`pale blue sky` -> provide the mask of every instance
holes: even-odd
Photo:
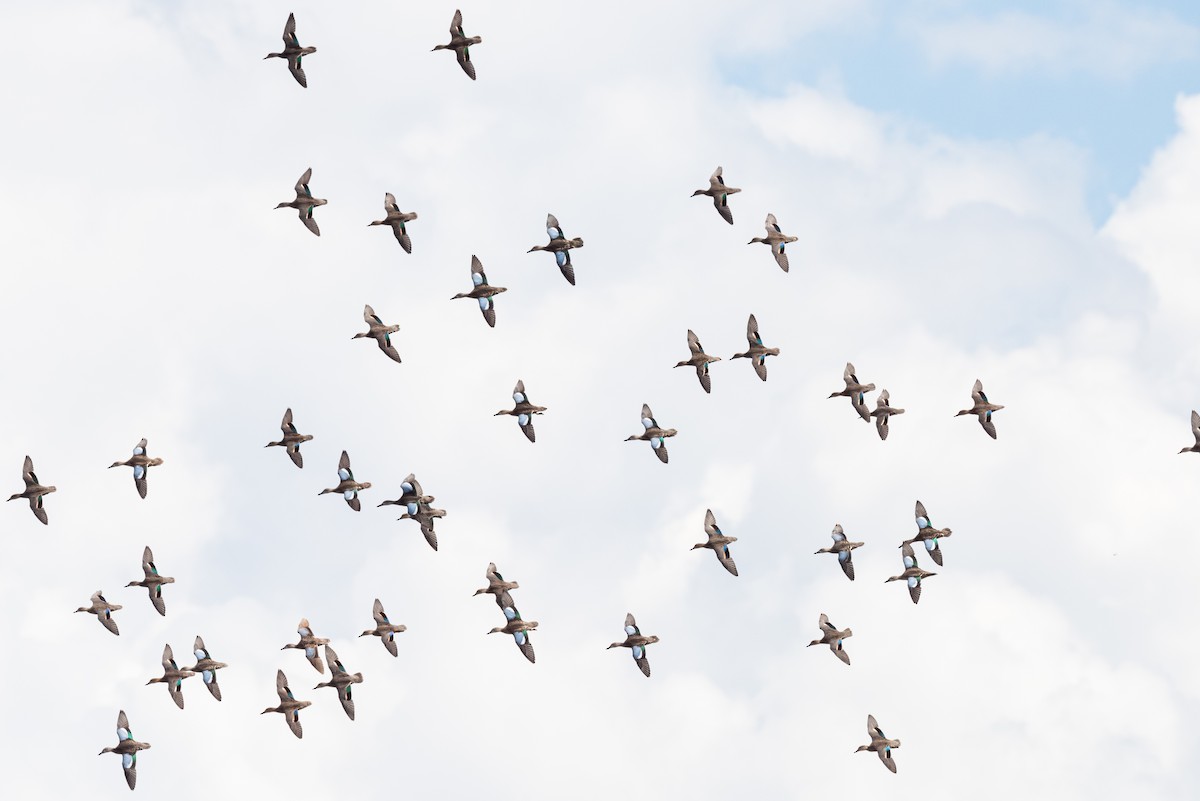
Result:
[[[1174,98],[1200,90],[1200,49],[1183,52],[1171,49],[1148,58],[1133,69],[1113,72],[1090,65],[1075,64],[1058,68],[1019,67],[992,70],[961,60],[935,64],[912,31],[925,20],[953,20],[976,15],[989,20],[999,4],[1007,12],[1025,13],[1063,29],[1069,35],[1088,18],[1087,8],[1099,5],[1057,0],[1042,2],[919,2],[874,4],[869,13],[815,35],[792,39],[778,49],[753,53],[738,52],[716,58],[723,79],[756,93],[776,94],[795,82],[837,89],[851,102],[952,137],[996,140],[1048,135],[1070,141],[1086,152],[1090,160],[1086,189],[1088,210],[1097,224],[1107,218],[1117,201],[1131,189],[1151,153],[1167,141],[1175,130]],[[1120,3],[1122,12],[1147,16],[1157,23],[1200,29],[1200,3],[1190,2]]]

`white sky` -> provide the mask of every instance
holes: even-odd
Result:
[[[3,258],[0,461],[14,493],[26,452],[54,493],[46,529],[17,501],[5,507],[0,633],[10,656],[0,674],[0,792],[15,799],[126,798],[118,759],[94,754],[114,741],[118,708],[152,749],[139,757],[139,793],[182,799],[336,793],[347,798],[769,798],[886,792],[893,799],[1121,798],[1185,798],[1200,784],[1185,725],[1200,709],[1200,642],[1194,635],[1198,456],[1178,455],[1200,396],[1200,323],[1193,311],[1200,244],[1200,97],[1178,98],[1178,130],[1099,229],[1086,212],[1089,155],[1061,137],[955,139],[917,121],[878,113],[823,85],[768,96],[722,81],[717,55],[749,57],[877,12],[877,4],[764,2],[752,12],[724,3],[481,3],[462,7],[479,77],[473,84],[443,52],[453,5],[90,1],[50,6],[4,3],[0,236]],[[893,576],[917,497],[953,536],[917,607]],[[300,654],[280,651],[304,615],[363,682],[352,723]],[[184,660],[197,633],[221,662],[222,704],[189,679],[182,713],[153,685],[165,641]],[[491,598],[471,598],[490,560],[522,587],[513,594],[525,618],[539,620],[534,666],[505,638],[483,634],[503,621]],[[906,410],[883,444],[835,392],[846,360]],[[445,510],[437,553],[389,506],[410,471]],[[588,245],[572,254],[579,286],[570,288],[540,245],[547,211]],[[473,253],[501,287],[495,330],[464,300]],[[649,649],[652,679],[614,650],[626,611],[663,641]],[[144,436],[163,459],[141,501],[126,470],[104,470]],[[494,418],[519,377],[545,413],[532,446],[511,418]],[[666,467],[634,442],[642,402],[678,432]],[[765,385],[739,360],[749,312],[780,354]],[[407,256],[387,230],[370,229],[388,190],[418,215]],[[147,543],[173,584],[161,619],[133,581]],[[392,323],[403,365],[356,341],[364,302]],[[297,15],[309,90],[271,59],[289,10]],[[738,579],[695,544],[708,507],[733,537]],[[322,236],[315,238],[280,203],[310,165]],[[862,753],[868,712],[901,741],[896,777]],[[272,714],[277,667],[306,701],[301,742]],[[360,515],[325,496],[344,448],[366,490]],[[970,418],[954,420],[977,377],[999,404],[995,443]],[[312,440],[301,472],[271,442],[286,406]],[[688,327],[718,356],[709,397],[683,368]],[[694,191],[719,163],[734,187],[732,229]],[[407,630],[395,660],[365,630],[375,596]],[[786,276],[755,237],[768,211],[796,236]],[[811,641],[821,612],[853,632],[850,669]],[[854,584],[819,549],[839,521],[860,548]],[[121,605],[119,639],[73,610],[98,588]]]

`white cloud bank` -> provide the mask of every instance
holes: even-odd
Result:
[[[337,794],[344,797],[701,798],[884,793],[895,799],[1010,798],[1031,788],[1058,798],[1183,798],[1199,779],[1184,738],[1198,708],[1191,572],[1199,557],[1193,487],[1200,464],[1174,453],[1188,440],[1187,410],[1200,402],[1194,323],[1185,312],[1197,168],[1196,99],[1180,101],[1181,130],[1101,233],[1083,210],[1086,159],[1059,140],[962,141],[931,134],[800,85],[781,98],[756,98],[715,82],[710,55],[745,16],[719,4],[700,14],[692,4],[464,7],[468,31],[481,33],[475,85],[431,45],[442,40],[451,8],[108,4],[66,17],[33,7],[14,11],[10,58],[11,96],[0,241],[7,267],[0,366],[11,380],[0,417],[0,457],[15,488],[26,451],[52,484],[47,530],[16,502],[6,507],[0,636],[8,648],[0,774],[6,794],[24,799],[127,798],[116,759],[93,755],[111,741],[118,707],[152,748],[139,761],[139,792],[193,798]],[[954,534],[918,608],[891,576],[918,497]],[[690,326],[718,356],[740,351],[748,312],[782,351],[764,386],[744,363],[715,364],[711,397],[676,363]],[[352,724],[300,654],[279,651],[303,615],[365,679]],[[149,679],[166,640],[182,655],[197,632],[222,662],[222,705],[189,680],[183,713]],[[483,635],[500,617],[490,599],[471,598],[490,560],[518,582],[521,611],[540,622],[533,666],[502,638]],[[907,411],[884,444],[831,392],[848,359]],[[434,554],[413,525],[375,508],[413,470],[447,511]],[[588,245],[574,256],[580,286],[568,287],[545,254],[529,254],[549,210]],[[260,62],[293,9],[303,41],[317,44],[305,93],[278,62]],[[661,639],[646,681],[624,653],[606,652],[628,610]],[[103,469],[143,435],[165,460],[141,502],[126,474]],[[400,366],[352,339],[365,302],[399,324]],[[308,165],[322,206],[320,240],[275,206]],[[496,330],[460,300],[474,252],[501,286]],[[518,376],[547,411],[530,446],[509,419],[493,419]],[[643,401],[679,432],[663,467],[642,443],[624,443]],[[368,229],[387,190],[418,213],[410,258],[387,232]],[[277,667],[309,701],[302,742],[270,715]],[[168,617],[159,619],[132,580],[147,542],[168,575]],[[817,550],[836,521],[865,542],[853,585]],[[361,515],[323,497],[343,447],[368,490]],[[903,743],[894,777],[856,748],[870,712]],[[729,577],[698,543],[706,507],[733,536],[741,578]],[[994,443],[970,419],[953,419],[978,376],[1003,410]],[[312,440],[301,472],[267,443],[286,405]],[[719,162],[737,187],[732,230],[693,191]],[[753,237],[768,210],[798,236],[786,276]],[[853,630],[850,669],[809,642],[820,611]],[[374,596],[408,629],[393,660],[364,630]],[[99,587],[122,605],[120,639],[71,611]],[[779,3],[775,29],[837,23],[843,18]],[[45,41],[119,42],[44,58]]]

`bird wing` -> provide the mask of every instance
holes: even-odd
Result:
[[[527,632],[525,632],[524,642],[518,643],[519,648],[523,654],[531,663],[536,663],[535,654]]]
[[[296,466],[299,468],[303,468],[303,457],[299,449],[298,443],[293,445],[289,445],[286,449],[288,455]]]
[[[142,558],[142,568],[144,573],[147,578],[158,576],[158,572],[153,560],[153,553],[149,546],[145,546]]]
[[[769,234],[773,232],[776,233],[781,233],[781,230],[773,213],[768,213],[765,219],[765,226]]]
[[[852,560],[852,551],[844,551],[844,560],[839,553],[839,563],[845,575],[852,581],[855,579],[855,572]]]
[[[384,646],[393,657],[397,657],[398,655],[397,645],[394,639],[394,633],[390,632],[380,638]]]
[[[706,393],[711,393],[711,378],[707,363],[696,367],[697,376],[700,384]]]
[[[285,714],[289,728],[294,733],[297,738],[302,738],[302,726],[298,718],[299,710],[294,710],[287,711]]]
[[[712,512],[709,508],[706,512],[704,523],[704,530],[709,537],[720,534],[720,530],[716,523],[714,514]]]
[[[660,439],[659,447],[653,449],[661,462],[665,464],[669,462],[669,456],[666,444],[665,439]]]
[[[531,416],[527,416],[527,421],[519,425],[521,429],[530,442],[536,442],[536,435]]]
[[[350,460],[347,453],[344,449],[339,460],[339,470],[346,470],[349,474],[349,478],[353,481],[353,475],[350,471]]]
[[[775,241],[771,243],[772,252],[777,263],[785,273],[789,271],[789,263],[788,256],[786,252],[786,243],[782,241]]]
[[[831,649],[835,655],[846,665],[850,665],[850,659],[848,654],[839,644],[831,645]]]
[[[651,672],[647,657],[643,648],[642,654],[635,657],[635,661],[640,670],[646,677],[650,677]]]
[[[406,253],[412,253],[412,245],[411,240],[407,232],[403,221],[395,221],[391,226],[396,239]]]
[[[1198,443],[1200,443],[1200,415],[1194,409],[1191,413],[1191,429]]]
[[[43,503],[44,496],[39,495],[34,497],[29,498],[30,508],[37,519],[45,525],[48,525],[48,515],[44,508]]]
[[[127,784],[131,790],[135,790],[137,776],[136,767],[137,754],[135,752],[122,755],[122,763]]]
[[[283,39],[285,46],[300,46],[296,34],[296,22],[293,14],[290,13],[283,32]]]
[[[762,381],[767,381],[767,367],[765,361],[766,355],[761,355],[752,358],[753,368]]]
[[[731,555],[727,544],[719,549],[713,549],[717,557],[721,564],[734,576],[738,576],[737,567]]]
[[[399,213],[398,205],[394,196],[392,193],[385,193],[385,213],[389,214],[394,213]]]
[[[690,352],[695,355],[703,353],[703,348],[695,333],[690,328],[687,332],[687,339]]]
[[[489,327],[495,328],[496,318],[494,303],[492,297],[483,299],[487,306],[481,305],[481,312]]]
[[[155,584],[148,588],[149,596],[153,606],[160,615],[165,616],[166,607],[165,602],[162,596],[162,584]]]
[[[436,534],[431,519],[428,524],[422,523],[421,528],[422,533],[426,540],[433,550],[438,551],[438,544]]]
[[[397,363],[401,363],[401,358],[396,348],[390,343],[390,335],[386,334],[376,338],[379,348],[390,358]]]
[[[909,593],[913,603],[915,604],[919,603],[919,599],[921,595],[921,583],[919,579],[915,582],[909,582]]]
[[[837,630],[830,622],[828,617],[825,613],[821,613],[819,617],[819,627],[826,632],[837,631]]]
[[[355,709],[354,702],[352,698],[352,694],[351,685],[347,685],[338,688],[339,700],[343,709],[351,720],[355,720]]]
[[[565,240],[565,236],[557,219],[553,214],[548,214],[546,223],[547,233],[551,240]]]
[[[376,314],[371,305],[368,304],[364,306],[363,320],[369,325],[383,325],[381,318]]]
[[[983,430],[993,439],[997,438],[996,428],[991,418],[991,412],[985,412],[978,415],[978,419]]]
[[[117,725],[117,733],[120,740],[132,739],[132,735],[126,714],[122,709],[119,713]]]
[[[714,196],[714,206],[718,212],[727,223],[733,225],[733,217],[731,209],[727,206],[727,193],[722,192]]]
[[[751,346],[758,345],[762,345],[762,340],[760,335],[757,321],[755,315],[751,314],[748,319],[746,334],[748,341]]]
[[[97,618],[104,627],[115,635],[119,635],[119,632],[117,624],[115,620],[111,615],[111,610],[107,609],[104,609],[97,614]]]
[[[26,455],[23,464],[22,473],[22,477],[27,487],[38,484],[38,481],[34,469],[33,463],[30,456]]]
[[[372,615],[377,625],[382,625],[390,623],[383,606],[379,598],[374,600]]]
[[[464,46],[456,49],[456,58],[460,66],[468,77],[472,80],[476,80],[476,74],[474,66],[470,60],[469,51],[469,47]]]
[[[289,407],[284,414],[281,423],[281,430],[284,434],[293,433],[298,433],[293,423],[293,415],[292,411]]]
[[[635,618],[631,613],[627,613],[624,626],[627,636],[630,636],[640,634],[640,630],[637,626]]]
[[[168,643],[164,648],[161,663],[165,671],[166,670],[177,670],[177,665],[174,659],[172,649]]]
[[[886,440],[889,432],[889,424],[887,415],[879,415],[876,419],[876,426],[878,434],[881,440]]]
[[[300,219],[307,229],[311,231],[315,235],[320,236],[320,230],[313,214],[314,206],[301,207],[298,211]]]
[[[844,541],[846,538],[843,528],[840,524],[835,524],[835,525],[831,533],[831,538],[836,542]]]
[[[450,32],[452,36],[456,35],[460,36],[464,36],[462,25],[463,20],[461,10],[456,10],[454,15],[450,24]]]
[[[570,284],[574,286],[576,282],[575,277],[575,273],[571,261],[569,250],[563,250],[555,253],[556,262],[562,274]]]
[[[472,257],[471,268],[473,283],[478,286],[488,283],[481,261],[474,254]]]
[[[287,56],[289,70],[299,85],[307,89],[307,81],[305,73],[302,67],[302,55],[296,54]]]
[[[310,167],[299,178],[294,188],[298,197],[302,197],[306,196],[311,197],[311,192],[308,187],[309,182],[312,174],[312,168]]]
[[[644,403],[641,412],[641,418],[644,426],[648,428],[653,427],[657,428],[657,424],[654,418],[652,411],[648,405]],[[649,420],[649,425],[645,422]]]

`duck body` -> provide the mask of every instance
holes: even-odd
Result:
[[[26,455],[23,463],[22,478],[25,485],[25,491],[13,495],[7,500],[11,501],[23,498],[28,500],[31,510],[36,518],[45,525],[48,525],[48,516],[43,503],[44,496],[56,491],[56,486],[45,486],[41,485],[34,470],[33,463],[30,456]]]
[[[435,520],[446,516],[446,510],[436,509],[423,502],[418,502],[416,513],[405,512],[398,520],[411,519],[417,521],[421,531],[427,542],[434,551],[438,550],[438,543],[434,527]]]
[[[919,532],[913,538],[904,541],[900,547],[910,545],[915,542],[923,542],[926,550],[936,565],[943,566],[943,557],[938,540],[952,535],[951,528],[939,529],[933,527],[923,504],[918,500],[915,507],[915,517]]]
[[[395,640],[395,634],[404,632],[408,628],[403,624],[391,624],[389,619],[379,598],[374,601],[373,610],[373,617],[376,623],[375,628],[363,632],[358,636],[375,636],[380,638],[383,645],[393,657],[399,656]]]
[[[139,751],[151,748],[151,744],[137,741],[133,738],[125,711],[120,710],[117,723],[118,745],[114,747],[106,747],[98,754],[115,753],[121,756],[123,769],[129,790],[134,790],[136,785],[137,771],[137,755]]]
[[[81,607],[74,611],[77,613],[84,612],[95,615],[100,623],[109,631],[115,635],[119,635],[119,630],[116,622],[112,615],[113,611],[123,609],[122,605],[108,603],[102,593],[101,589],[91,595],[91,605],[87,607]]]
[[[923,580],[937,574],[923,570],[918,566],[912,546],[906,543],[902,546],[903,562],[906,568],[901,574],[888,578],[885,583],[901,580],[905,581],[909,589],[910,596],[914,604],[919,603]]]
[[[785,273],[789,271],[789,263],[786,248],[787,244],[797,241],[798,237],[785,235],[781,230],[774,215],[769,213],[765,219],[766,237],[756,237],[750,240],[748,244],[760,243],[768,244],[778,265]]]
[[[173,657],[173,651],[168,643],[164,648],[162,659],[163,675],[149,680],[146,684],[162,683],[166,684],[171,698],[180,709],[184,709],[184,699],[181,688],[182,680],[196,674],[191,669],[179,668]]]
[[[201,637],[197,636],[194,642],[193,652],[197,662],[190,670],[197,675],[201,676],[205,686],[213,697],[218,701],[222,700],[221,693],[216,674],[217,670],[227,667],[227,664],[218,662],[212,659]]]
[[[276,707],[265,709],[261,714],[266,714],[270,712],[278,712],[284,715],[290,730],[298,738],[302,738],[303,734],[299,718],[299,710],[310,706],[312,702],[296,700],[288,685],[287,678],[282,670],[277,670],[277,693],[280,699],[280,704]]]
[[[314,235],[320,236],[319,227],[313,215],[313,210],[317,207],[327,204],[327,200],[314,197],[308,184],[312,174],[312,169],[308,168],[296,183],[295,188],[296,198],[291,201],[279,203],[275,208],[292,208],[297,210],[301,221]]]
[[[350,674],[345,668],[335,652],[329,645],[325,645],[325,656],[331,670],[331,677],[329,681],[318,684],[313,688],[332,687],[338,691],[339,701],[350,720],[355,720],[355,709],[352,694],[352,685],[362,683],[363,677],[361,673]]]
[[[436,45],[432,51],[445,50],[453,50],[460,66],[468,77],[472,80],[476,80],[476,72],[473,64],[470,59],[469,47],[482,43],[482,38],[478,36],[467,37],[462,26],[463,19],[461,10],[456,10],[450,26],[451,39],[449,43]]]
[[[502,608],[507,621],[506,626],[494,628],[487,633],[504,633],[512,635],[517,646],[530,663],[535,663],[535,654],[527,633],[538,627],[538,621],[524,621],[516,607],[511,605]]]
[[[296,24],[294,14],[290,14],[283,33],[284,48],[282,52],[270,53],[265,56],[264,60],[271,58],[282,58],[287,61],[289,70],[295,79],[303,88],[307,88],[306,76],[302,67],[302,57],[316,52],[317,48],[312,46],[302,47],[299,42],[296,33]]]
[[[678,362],[675,368],[689,366],[694,367],[699,383],[706,393],[711,393],[711,380],[708,365],[722,359],[717,357],[706,354],[696,334],[690,328],[687,332],[688,345],[691,355],[689,359]]]
[[[328,639],[316,637],[307,618],[302,618],[298,624],[297,633],[301,636],[297,643],[284,645],[280,650],[294,649],[304,651],[306,658],[318,673],[324,674],[325,667],[318,652],[318,647],[329,643]]]
[[[870,422],[872,414],[868,412],[865,401],[865,393],[876,389],[873,383],[864,384],[857,379],[856,372],[853,364],[848,362],[845,367],[843,377],[845,385],[845,389],[830,394],[828,398],[843,397],[849,397],[856,412],[865,422]],[[886,438],[886,433],[881,433],[881,438]],[[902,410],[893,413],[902,413]]]
[[[143,551],[142,566],[144,574],[144,580],[129,582],[126,587],[138,586],[148,589],[150,599],[154,607],[159,614],[165,616],[165,602],[162,595],[162,585],[176,582],[174,578],[160,575],[154,563],[153,553],[147,545]]]
[[[992,420],[993,412],[1004,409],[1004,406],[991,403],[984,392],[981,381],[977,379],[972,390],[973,407],[960,411],[954,416],[975,415],[983,429],[993,440],[997,438],[996,428]]]
[[[756,373],[762,381],[766,382],[767,378],[766,356],[778,356],[780,352],[779,348],[766,347],[763,342],[755,315],[751,314],[748,320],[746,334],[749,346],[747,351],[735,354],[730,358],[745,358],[750,359]]]
[[[891,416],[905,413],[905,409],[890,407],[890,396],[888,390],[883,389],[877,399],[876,409],[869,414],[875,419],[877,432],[881,440],[886,440],[889,432],[889,420]]]
[[[886,767],[893,773],[898,772],[892,755],[892,751],[899,748],[901,744],[900,740],[887,738],[879,727],[873,716],[868,715],[868,732],[871,742],[858,748],[856,752],[868,751],[875,752]]]
[[[646,636],[641,634],[634,617],[631,613],[627,613],[624,629],[626,634],[625,641],[614,642],[608,646],[608,649],[623,647],[631,649],[631,653],[636,664],[643,674],[649,679],[651,672],[646,652],[646,646],[659,642],[659,637],[655,635]]]
[[[740,188],[726,186],[723,177],[723,168],[719,165],[709,179],[709,188],[694,190],[692,197],[701,196],[707,196],[712,198],[715,209],[726,222],[732,225],[733,221],[732,212],[728,205],[728,196],[740,192]]]
[[[492,594],[497,604],[502,610],[507,607],[515,607],[508,591],[519,588],[519,583],[515,581],[506,581],[497,569],[495,563],[489,563],[486,575],[488,582],[488,586],[477,590],[473,595]]]
[[[472,276],[473,288],[470,292],[457,294],[451,299],[470,298],[478,300],[482,315],[489,326],[494,328],[496,320],[493,297],[508,290],[507,288],[489,285],[480,260],[473,254],[472,259]]]
[[[303,457],[300,450],[301,444],[313,439],[312,435],[299,433],[293,421],[292,409],[288,408],[282,418],[281,429],[283,436],[280,441],[267,443],[266,447],[280,446],[285,448],[289,457],[298,468],[303,468]]]
[[[674,429],[663,429],[657,423],[649,406],[645,403],[642,408],[642,423],[645,430],[639,435],[631,435],[625,441],[649,441],[656,455],[663,464],[668,463],[669,456],[665,442],[665,438],[674,437],[678,432]]]
[[[823,636],[809,643],[808,647],[815,645],[828,645],[831,651],[846,665],[850,666],[850,659],[843,646],[844,640],[854,635],[851,629],[839,630],[830,622],[826,614],[820,613],[819,626]]]
[[[863,546],[863,542],[853,542],[848,540],[840,524],[836,524],[831,534],[833,545],[827,548],[818,549],[814,554],[833,553],[837,555],[841,568],[849,580],[853,581],[855,577],[852,555],[853,549]]]
[[[532,421],[532,416],[547,411],[546,407],[537,406],[529,402],[522,379],[518,381],[514,388],[512,396],[515,404],[512,410],[500,410],[493,416],[509,415],[517,417],[518,423],[522,431],[530,442],[536,442],[536,435]]]
[[[390,335],[399,331],[400,325],[386,325],[376,313],[371,306],[367,303],[364,307],[363,319],[369,326],[368,331],[355,334],[351,339],[368,338],[376,340],[379,349],[396,363],[401,363],[401,358],[397,350],[392,343]]]
[[[405,507],[410,515],[418,514],[420,504],[429,505],[435,500],[434,496],[424,494],[423,490],[415,475],[410,473],[401,483],[402,494],[397,500],[385,500],[377,505],[381,507],[387,505],[397,505]]]
[[[406,229],[406,223],[419,218],[416,213],[401,212],[394,196],[390,193],[385,193],[385,219],[371,222],[368,226],[386,225],[391,228],[398,242],[406,253],[412,253],[412,243]]]
[[[706,542],[695,544],[691,550],[706,548],[712,550],[723,567],[730,573],[736,577],[738,573],[736,565],[731,555],[729,544],[736,542],[738,538],[724,535],[720,528],[716,523],[715,518],[711,510],[706,510],[704,529],[708,537]]]
[[[336,487],[322,490],[319,495],[334,493],[341,494],[349,507],[356,512],[361,510],[361,504],[358,495],[359,491],[371,488],[371,482],[359,482],[355,480],[350,466],[350,462],[347,451],[343,451],[339,463],[338,473],[340,481]]]
[[[112,463],[109,469],[120,466],[129,466],[133,468],[133,475],[136,489],[143,500],[147,497],[148,487],[147,480],[149,467],[162,465],[163,461],[160,457],[150,458],[147,453],[147,438],[142,438],[134,449],[131,457],[125,461]]]
[[[551,241],[546,245],[535,245],[527,252],[543,251],[553,253],[561,273],[571,285],[575,285],[575,273],[571,264],[569,250],[576,248],[582,248],[584,243],[582,238],[566,238],[556,217],[552,214],[547,215],[546,229]]]

